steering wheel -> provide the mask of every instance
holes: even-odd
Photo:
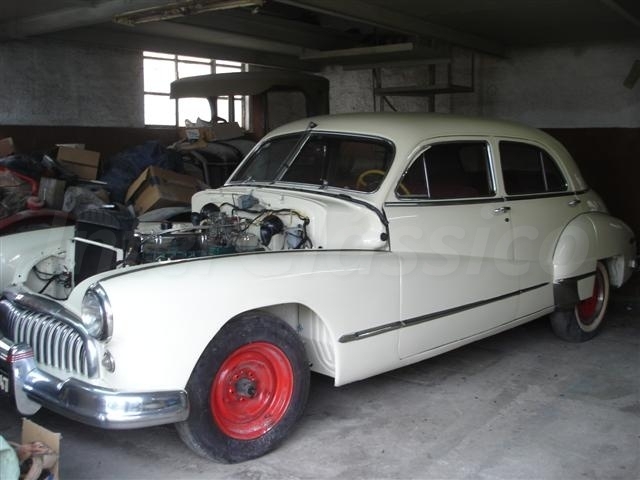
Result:
[[[387,174],[385,171],[377,169],[370,169],[361,173],[358,177],[356,181],[356,188],[366,191],[369,189],[367,188],[372,182],[366,181],[366,177],[372,175],[377,175],[383,177]],[[401,182],[398,187],[405,195],[410,195],[410,191]]]

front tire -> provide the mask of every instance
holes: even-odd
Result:
[[[569,310],[560,310],[551,314],[551,325],[553,330],[556,335],[564,340],[571,342],[583,342],[591,339],[599,332],[602,326],[603,320],[609,300],[610,288],[609,276],[606,266],[601,262],[597,262],[596,273],[593,292],[590,297],[577,303],[573,309]]]
[[[186,387],[190,404],[190,414],[187,420],[176,425],[180,437],[193,451],[209,459],[226,463],[240,462],[261,456],[275,448],[289,433],[304,410],[308,395],[310,376],[308,363],[304,347],[297,333],[286,322],[263,312],[244,315],[226,324],[209,344],[196,364]]]

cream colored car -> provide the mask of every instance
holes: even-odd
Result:
[[[263,138],[222,188],[197,193],[192,199],[193,223],[136,225],[121,212],[91,211],[74,226],[15,235],[2,243],[3,281],[11,284],[0,303],[0,389],[14,396],[22,414],[33,413],[42,406],[85,423],[106,428],[132,428],[176,422],[179,434],[192,449],[208,458],[229,462],[245,461],[270,451],[285,438],[305,408],[311,371],[334,377],[336,387],[419,361],[549,314],[556,334],[569,341],[587,341],[602,327],[611,287],[623,285],[636,265],[635,236],[624,223],[608,214],[602,200],[586,185],[569,154],[557,141],[537,130],[506,122],[427,114],[356,114],[305,119],[280,128]]]

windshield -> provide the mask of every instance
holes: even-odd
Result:
[[[231,183],[264,182],[281,182],[343,188],[365,192],[372,192],[378,189],[392,162],[393,156],[393,147],[390,142],[378,138],[317,132],[303,133],[274,138],[264,143],[250,156],[230,179]]]

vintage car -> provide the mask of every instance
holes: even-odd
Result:
[[[2,283],[9,284],[0,303],[0,389],[12,395],[19,411],[28,416],[43,407],[87,424],[108,428],[130,428],[175,423],[180,436],[195,452],[214,460],[237,463],[270,451],[289,433],[306,406],[311,371],[333,377],[337,387],[425,359],[549,314],[553,330],[563,339],[576,342],[592,338],[602,326],[611,288],[624,284],[636,266],[636,246],[633,232],[621,221],[609,215],[601,199],[585,183],[569,154],[556,140],[538,130],[506,122],[431,114],[353,114],[315,117],[282,126],[261,140],[221,188],[199,192],[192,199],[192,222],[143,225],[119,211],[93,210],[74,225],[2,238]]]

